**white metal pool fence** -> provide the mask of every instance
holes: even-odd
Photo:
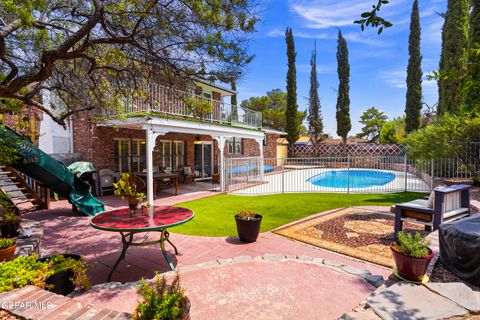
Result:
[[[410,159],[404,156],[340,157],[295,158],[263,158],[259,157],[237,158],[225,158],[225,190],[230,193],[241,194],[263,194],[301,192],[369,193],[384,193],[405,191],[422,192],[429,192],[433,187],[443,184],[447,179],[460,182],[471,178],[476,170],[473,165],[467,165],[458,159],[447,159],[425,160]],[[342,179],[338,178],[340,173]]]

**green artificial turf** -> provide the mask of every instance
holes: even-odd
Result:
[[[210,197],[178,204],[177,206],[189,208],[196,214],[193,220],[185,224],[171,229],[175,233],[202,236],[229,236],[236,235],[236,227],[234,216],[237,212],[244,210],[255,211],[263,216],[261,231],[265,232],[286,224],[323,211],[351,206],[365,206],[372,205],[387,206],[392,204],[401,203],[420,198],[425,195],[420,193],[403,192],[391,194],[337,194],[315,193],[282,194],[254,196],[220,195]]]

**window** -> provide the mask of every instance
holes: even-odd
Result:
[[[163,140],[159,142],[156,149],[160,155],[160,166],[166,169],[173,171],[182,168],[185,164],[185,145],[184,141],[173,141]]]
[[[239,138],[233,137],[228,139],[227,140],[227,152],[230,154],[241,154],[243,153],[242,142],[242,138]]]
[[[118,172],[139,172],[146,168],[146,149],[145,140],[137,139],[114,139],[114,156],[115,170]]]

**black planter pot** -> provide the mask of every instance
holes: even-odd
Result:
[[[46,290],[62,295],[67,295],[75,290],[75,285],[73,280],[74,276],[74,272],[70,269],[65,269],[67,270],[62,270],[54,274],[46,279]],[[71,254],[63,254],[64,257],[71,258],[76,260],[80,260],[82,256]],[[46,258],[39,259],[39,261],[49,261],[50,257],[44,257]]]
[[[16,222],[18,223],[12,224],[1,225],[0,230],[1,230],[1,234],[3,238],[15,238],[19,235],[20,223]]]
[[[262,219],[262,216],[257,214],[253,220],[247,220],[241,219],[237,214],[235,217],[238,235],[241,241],[246,242],[255,242],[258,236],[260,231],[260,227]]]

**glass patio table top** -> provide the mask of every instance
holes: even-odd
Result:
[[[151,217],[147,209],[143,210],[139,210],[132,216],[128,207],[104,212],[97,215],[90,221],[91,225],[95,228],[108,231],[121,232],[139,232],[158,231],[188,222],[193,218],[194,214],[192,210],[186,208],[167,206],[154,206],[150,209],[153,210],[153,217]]]

